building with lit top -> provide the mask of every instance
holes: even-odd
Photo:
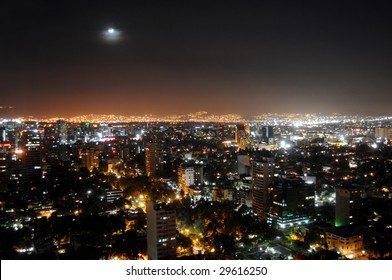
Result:
[[[304,180],[296,176],[293,175],[289,176],[282,176],[281,175],[270,194],[271,203],[270,204],[270,212],[266,215],[268,216],[267,220],[282,229],[309,223],[311,220],[311,216],[314,211],[315,192],[314,185],[305,183]]]

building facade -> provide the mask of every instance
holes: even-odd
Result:
[[[201,164],[197,164],[193,162],[186,162],[182,164],[181,164],[178,169],[178,185],[180,189],[184,191],[185,195],[189,193],[189,187],[199,187],[203,185],[203,167]]]
[[[348,226],[354,224],[360,217],[360,211],[362,204],[362,197],[363,191],[361,187],[350,186],[352,187],[336,187],[335,192],[336,190],[335,222],[335,226]]]
[[[155,203],[151,201],[148,201],[147,206],[147,246],[148,258],[149,260],[172,259],[176,259],[176,213],[174,208],[172,205]]]
[[[150,142],[146,144],[145,151],[145,156],[146,172],[147,176],[155,176],[157,172],[158,168],[158,150],[157,143],[153,142]]]
[[[261,161],[252,161],[252,204],[253,210],[259,219],[265,220],[269,211],[270,203],[269,195],[273,187],[274,179],[274,158],[265,158]]]

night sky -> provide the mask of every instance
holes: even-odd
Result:
[[[70,116],[92,113],[138,115],[151,114],[160,115],[206,111],[217,114],[236,113],[246,116],[270,112],[379,113],[392,114],[392,8],[387,1],[260,1],[255,0],[223,1],[162,0],[158,1],[137,0],[119,1],[60,1],[23,1],[13,0],[0,3],[0,106],[15,106],[13,114],[41,116]]]

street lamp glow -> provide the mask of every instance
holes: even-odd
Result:
[[[109,28],[108,31],[108,33],[112,34],[116,31],[112,28]]]

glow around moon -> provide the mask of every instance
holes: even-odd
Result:
[[[121,31],[118,30],[112,27],[109,28],[102,32],[102,37],[105,41],[114,43],[115,42],[119,41],[121,38]]]

